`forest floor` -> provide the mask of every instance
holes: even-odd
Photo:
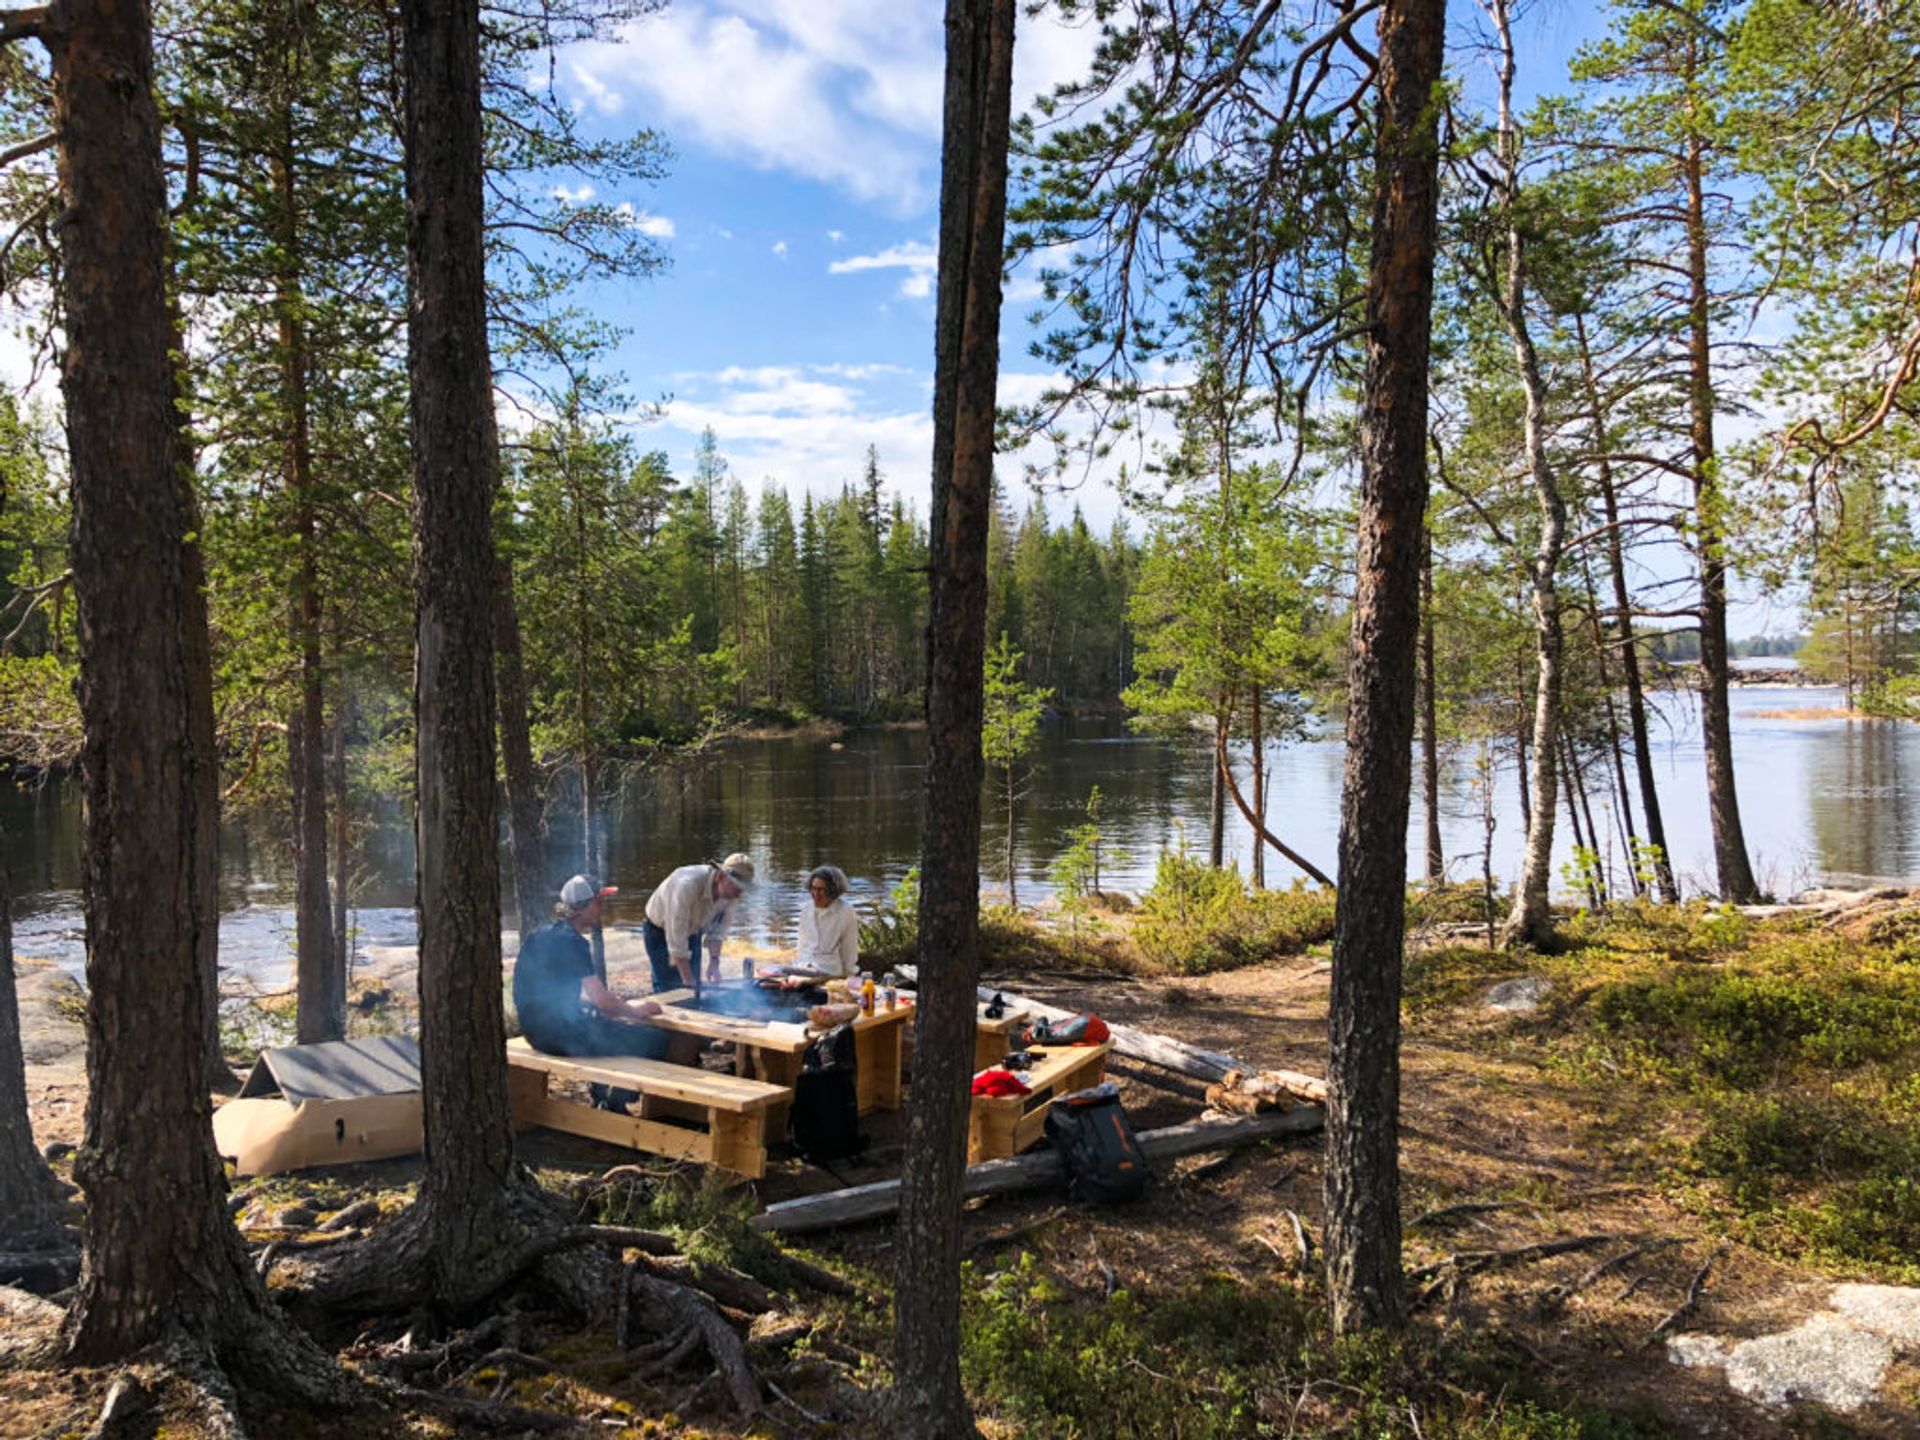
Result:
[[[1604,925],[1575,920],[1559,955],[1502,955],[1469,945],[1426,944],[1409,959],[1403,1062],[1403,1217],[1418,1306],[1411,1342],[1399,1348],[1335,1343],[1326,1333],[1318,1275],[1300,1273],[1290,1211],[1319,1249],[1323,1168],[1318,1136],[1176,1162],[1136,1205],[1095,1211],[1037,1192],[970,1205],[963,1370],[989,1437],[1355,1436],[1497,1440],[1920,1435],[1920,1298],[1914,1291],[1836,1291],[1837,1283],[1920,1284],[1920,960],[1920,907],[1892,901],[1855,920],[1803,915],[1753,923],[1727,910],[1635,911]],[[795,1244],[794,1252],[856,1283],[859,1297],[828,1297],[790,1280],[779,1251],[743,1224],[755,1205],[899,1172],[904,1117],[872,1116],[872,1148],[836,1176],[784,1157],[756,1187],[728,1192],[656,1166],[600,1177],[632,1156],[541,1131],[523,1137],[523,1155],[544,1182],[602,1220],[668,1229],[694,1257],[725,1262],[786,1292],[780,1312],[754,1321],[755,1359],[786,1395],[753,1423],[733,1419],[702,1364],[641,1380],[620,1364],[608,1329],[551,1323],[521,1343],[533,1364],[473,1368],[462,1388],[578,1418],[602,1435],[887,1435],[875,1398],[885,1382],[892,1224],[877,1222]],[[1328,968],[1312,951],[1210,974],[1164,978],[1074,968],[1070,957],[1096,951],[1056,935],[1035,939],[1008,988],[1230,1053],[1258,1066],[1323,1071]],[[75,997],[22,962],[35,1133],[42,1143],[78,1141],[85,1075],[75,1070]],[[415,1160],[246,1182],[240,1221],[257,1246],[373,1194],[396,1205],[418,1176]],[[0,1370],[0,1438],[84,1431],[110,1379],[104,1372]],[[1204,1107],[1199,1085],[1123,1061],[1112,1068],[1137,1129],[1191,1120]],[[255,1432],[293,1437],[455,1433],[425,1412],[343,1424],[255,1413]],[[1862,1336],[1833,1315],[1864,1297],[1883,1312],[1864,1359],[1834,1342]],[[1518,1011],[1490,1008],[1489,989],[1515,978],[1546,982]],[[1815,1351],[1814,1380],[1768,1380],[1795,1348]],[[1698,1303],[1669,1331],[1690,1336],[1676,1353],[1654,1333],[1693,1291]],[[404,957],[389,956],[369,988],[405,993]],[[619,946],[609,957],[615,984],[645,973]],[[1564,1241],[1585,1242],[1560,1253],[1471,1258]],[[393,1013],[375,1004],[355,1024],[391,1029]],[[1740,1340],[1759,1342],[1728,1371],[1716,1363]]]

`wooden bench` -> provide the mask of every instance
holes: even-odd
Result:
[[[791,1101],[791,1090],[784,1086],[706,1072],[694,1067],[635,1057],[558,1057],[535,1051],[522,1037],[508,1041],[510,1112],[518,1128],[541,1126],[671,1158],[700,1161],[751,1180],[765,1174],[767,1111]],[[640,1093],[640,1115],[623,1115],[549,1093],[554,1078],[627,1089]],[[705,1126],[704,1130],[668,1123],[668,1117],[684,1118]]]
[[[1104,1077],[1106,1059],[1111,1047],[1111,1041],[1099,1045],[1029,1049],[1036,1062],[1028,1069],[1016,1072],[1030,1087],[1029,1093],[1018,1096],[972,1096],[970,1110],[968,1164],[1012,1156],[1036,1144],[1043,1134],[1047,1110],[1054,1099],[1098,1084]]]

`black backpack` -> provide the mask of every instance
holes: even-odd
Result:
[[[856,1156],[866,1149],[868,1141],[859,1128],[855,1038],[851,1024],[844,1024],[831,1029],[807,1048],[801,1074],[796,1078],[791,1116],[793,1142],[805,1159],[817,1163]]]
[[[1109,1203],[1133,1199],[1143,1192],[1151,1171],[1111,1082],[1058,1099],[1049,1109],[1044,1133],[1059,1155],[1070,1198],[1083,1203]]]

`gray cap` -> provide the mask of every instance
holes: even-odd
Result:
[[[720,863],[720,869],[725,873],[737,884],[743,887],[750,886],[755,882],[756,868],[752,859],[746,854],[737,852],[728,856]]]
[[[618,886],[602,886],[582,875],[575,875],[565,882],[560,892],[560,902],[572,910],[582,909],[597,898],[618,893]]]

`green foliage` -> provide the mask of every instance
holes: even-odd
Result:
[[[1157,968],[1177,974],[1202,974],[1270,960],[1332,937],[1335,904],[1333,891],[1308,888],[1303,880],[1284,890],[1251,890],[1236,869],[1212,867],[1180,851],[1165,851],[1159,859],[1154,885],[1142,896],[1132,935],[1143,956]]]
[[[17,766],[30,771],[49,772],[77,765],[84,736],[75,688],[77,661],[50,654],[25,657],[0,655],[0,766]]]
[[[1316,1433],[1363,1434],[1371,1440],[1651,1440],[1674,1433],[1654,1418],[1574,1402],[1542,1391],[1516,1356],[1499,1351],[1491,1340],[1452,1341],[1443,1352],[1413,1336],[1395,1344],[1378,1337],[1335,1343],[1315,1295],[1281,1284],[1249,1284],[1223,1273],[1117,1293],[1091,1304],[1079,1300],[1028,1253],[991,1277],[967,1271],[961,1357],[963,1378],[982,1408],[1037,1440],[1225,1440],[1286,1434],[1309,1392],[1318,1400]]]
[[[920,890],[919,873],[916,867],[908,870],[892,888],[889,899],[870,916],[862,918],[859,928],[859,950],[864,964],[884,970],[917,960]]]
[[[1879,917],[1856,940],[1808,922],[1755,923],[1729,911],[1699,905],[1620,907],[1614,919],[1569,925],[1569,951],[1528,961],[1556,982],[1539,1017],[1511,1022],[1516,1045],[1540,1044],[1543,1063],[1636,1109],[1634,1133],[1647,1137],[1677,1199],[1713,1215],[1752,1243],[1792,1256],[1909,1283],[1920,1278],[1920,1192],[1920,988],[1913,969],[1914,911]],[[1407,989],[1409,1008],[1452,1002],[1475,1004],[1488,981],[1511,973],[1510,957],[1464,949],[1411,956]]]

